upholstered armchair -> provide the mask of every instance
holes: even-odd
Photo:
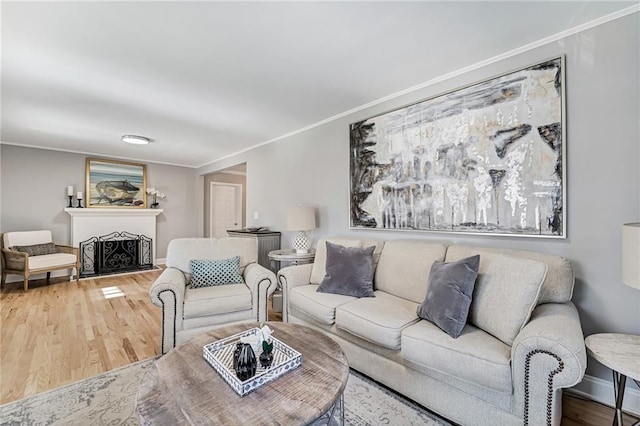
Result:
[[[257,240],[231,237],[218,239],[210,238],[184,238],[172,240],[167,247],[166,268],[150,289],[150,298],[153,304],[162,309],[162,340],[161,349],[163,354],[177,345],[199,334],[224,325],[245,322],[267,321],[267,306],[268,298],[276,288],[276,279],[275,274],[257,263],[258,253]],[[215,283],[214,277],[221,267],[229,263],[225,261],[236,257],[239,256],[238,272],[243,279]],[[201,269],[194,270],[193,278],[190,264],[195,265],[208,264],[211,270],[202,274]],[[202,260],[211,262],[190,262]],[[193,288],[196,284],[201,287]]]
[[[2,234],[0,239],[2,256],[1,254],[2,272],[1,285],[4,286],[8,274],[22,275],[24,284],[24,291],[28,290],[28,282],[31,275],[45,273],[48,282],[51,271],[66,269],[76,269],[76,282],[79,278],[79,263],[78,248],[62,245],[53,244],[51,230],[39,230],[37,231],[23,231],[9,232]]]

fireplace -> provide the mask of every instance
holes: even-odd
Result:
[[[148,270],[153,268],[153,240],[145,235],[137,235],[127,232],[113,232],[107,235],[92,237],[79,243],[80,265],[80,274],[81,278],[128,272]]]

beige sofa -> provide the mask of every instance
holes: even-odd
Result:
[[[162,309],[162,344],[161,353],[165,353],[177,345],[211,329],[230,324],[246,322],[267,322],[267,304],[269,297],[276,288],[276,274],[257,263],[258,253],[257,240],[231,237],[218,239],[212,238],[182,238],[172,240],[168,245],[166,261],[167,267],[150,288],[150,298],[153,304]],[[245,283],[220,285],[198,288],[189,288],[191,277],[189,262],[195,259],[218,260],[234,257],[240,256],[240,273]]]
[[[334,243],[352,247],[376,246],[374,253],[375,276],[374,283],[375,297],[358,298],[315,291],[325,274],[326,244],[320,239],[314,264],[287,267],[279,271],[278,278],[284,293],[283,321],[307,325],[326,332],[342,345],[351,367],[369,376],[452,421],[465,425],[560,425],[563,389],[581,382],[586,366],[586,355],[579,316],[571,300],[574,282],[572,267],[566,258],[540,253],[441,244],[423,241],[376,241],[329,239]],[[416,309],[425,299],[429,272],[434,261],[454,261],[476,254],[480,254],[480,267],[467,323],[457,339],[452,338],[432,323],[417,317]]]

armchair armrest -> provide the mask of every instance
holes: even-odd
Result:
[[[267,321],[268,317],[268,298],[275,290],[277,286],[276,276],[273,272],[257,263],[251,263],[246,266],[244,273],[244,279],[252,294],[252,298],[255,302],[253,306],[253,311],[256,321],[261,322]]]
[[[284,322],[288,322],[289,303],[288,299],[291,288],[303,285],[308,285],[310,282],[311,272],[314,264],[303,264],[294,266],[286,267],[278,271],[278,282],[283,295],[283,315],[282,317]]]
[[[64,245],[55,245],[56,249],[61,253],[75,254],[76,256],[78,253],[78,248],[70,246]]]
[[[185,275],[182,271],[176,268],[166,268],[152,285],[149,291],[151,302],[155,305],[162,308],[162,354],[173,348],[176,342],[176,330],[181,330],[183,326],[183,306],[186,283]]]
[[[578,313],[572,302],[563,304],[551,303],[537,306],[533,312],[530,320],[516,337],[511,352],[515,399],[514,414],[522,411],[525,424],[543,424],[552,425],[560,424],[562,406],[561,389],[573,386],[581,381],[585,373],[587,361],[584,338]]]
[[[24,252],[20,252],[6,248],[2,248],[2,254],[4,261],[3,267],[8,271],[28,271],[28,254]]]

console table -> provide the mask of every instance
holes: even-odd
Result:
[[[227,230],[228,236],[233,237],[251,238],[256,240],[258,245],[258,264],[268,269],[272,270],[268,254],[272,251],[280,248],[281,233],[279,232],[264,230],[257,230],[239,229],[237,230]],[[278,271],[275,269],[274,273]]]

